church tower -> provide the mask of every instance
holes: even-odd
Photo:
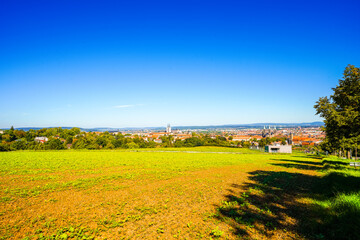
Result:
[[[168,124],[166,129],[166,133],[171,133],[171,128],[170,124]]]

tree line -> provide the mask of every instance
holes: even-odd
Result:
[[[45,128],[37,130],[32,130],[27,131],[21,130],[17,130],[12,127],[4,131],[0,136],[1,141],[0,146],[0,151],[33,150],[51,150],[74,149],[87,149],[91,150],[100,149],[129,149],[144,148],[167,147],[185,147],[208,146],[239,147],[243,147],[247,148],[252,145],[256,145],[262,147],[273,142],[281,142],[285,144],[285,138],[264,138],[259,140],[255,139],[248,141],[231,141],[232,137],[217,136],[213,137],[208,134],[199,134],[193,133],[192,137],[183,140],[177,139],[175,140],[173,135],[165,135],[160,138],[162,143],[157,143],[152,140],[146,140],[138,135],[124,134],[114,134],[107,132],[100,133],[86,132],[80,130],[80,128],[65,129],[59,128]],[[35,141],[35,137],[47,137],[49,141],[43,142]]]

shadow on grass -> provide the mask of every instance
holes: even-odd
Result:
[[[245,239],[260,238],[269,238],[274,235],[278,237],[286,235],[287,238],[324,239],[360,239],[360,228],[356,227],[360,222],[360,175],[354,175],[348,172],[332,171],[322,177],[298,173],[291,173],[284,171],[257,171],[249,172],[249,181],[243,184],[232,184],[229,189],[224,201],[217,206],[216,218],[226,223],[232,227],[234,235]],[[336,202],[340,193],[349,194],[354,192],[359,192],[355,193],[353,202],[346,200],[341,200],[340,208]],[[317,170],[318,166],[303,167],[302,163],[301,169],[312,169]]]
[[[322,166],[324,164],[321,162],[308,161],[300,160],[296,160],[290,159],[292,160],[286,159],[271,159],[269,160],[281,161],[294,163],[303,164],[314,165],[318,166]]]
[[[297,156],[295,157],[300,158],[315,159],[321,159],[319,160],[323,159],[323,156],[321,155],[311,154],[307,154],[305,155]]]
[[[271,165],[284,167],[289,168],[295,168],[305,170],[322,170],[322,167],[321,166],[317,166],[304,164],[285,163],[272,163]]]
[[[271,165],[278,166],[280,166],[288,168],[295,168],[303,170],[328,170],[335,169],[339,170],[344,169],[350,164],[348,162],[335,160],[323,160],[322,162],[312,161],[295,160],[291,159],[269,159],[274,161],[287,162],[285,163],[271,163]],[[321,160],[321,158],[318,159]]]

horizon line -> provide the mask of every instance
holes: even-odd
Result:
[[[292,125],[301,124],[308,124],[319,123],[324,124],[324,122],[322,121],[315,121],[311,122],[267,122],[247,123],[227,124],[204,125],[173,125],[172,128],[181,127],[217,127],[243,125],[265,125],[263,126],[270,125],[289,125],[294,124]],[[18,127],[14,127],[14,129],[31,128],[42,128],[40,129],[47,128],[70,128],[91,129],[137,129],[156,128],[160,128],[165,127],[166,129],[166,125],[162,125],[164,126],[152,126],[132,127],[89,127],[69,126],[54,126],[42,127],[44,126],[38,127],[33,126],[25,127],[27,126]],[[9,129],[12,127],[8,127],[6,128],[0,128],[1,129]]]

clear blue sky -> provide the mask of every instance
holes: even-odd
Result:
[[[97,127],[131,127],[177,125],[198,125],[270,122],[307,122],[320,120],[312,106],[322,96],[330,95],[347,64],[360,65],[360,1],[228,1],[224,0],[214,1],[88,1],[14,1],[0,2],[0,128],[33,126],[38,127],[62,126]]]

